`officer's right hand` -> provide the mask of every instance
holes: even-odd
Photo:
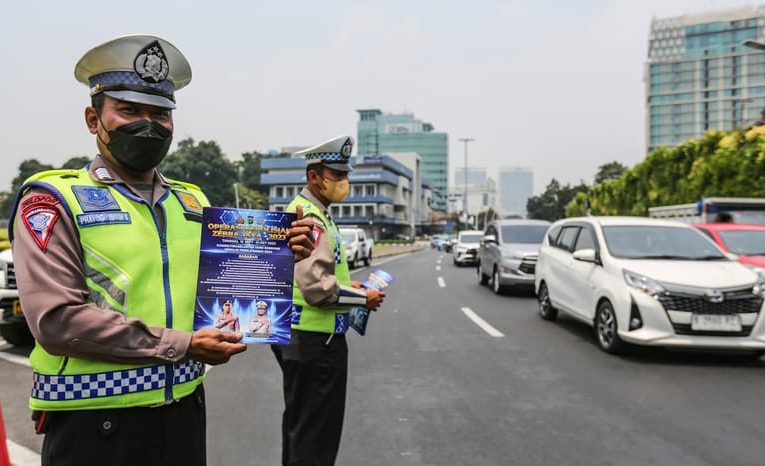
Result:
[[[231,357],[246,350],[247,346],[238,342],[242,339],[242,333],[224,333],[214,329],[206,328],[193,333],[190,345],[187,353],[189,358],[208,364],[215,365],[228,362]]]
[[[385,297],[385,293],[381,291],[373,290],[369,289],[371,290],[367,290],[367,294],[366,296],[367,300],[366,304],[366,308],[372,311],[376,311],[383,301]]]

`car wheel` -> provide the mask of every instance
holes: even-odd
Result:
[[[493,270],[492,281],[492,289],[496,295],[502,295],[505,291],[505,287],[500,284],[500,279],[498,269],[495,265]]]
[[[34,344],[34,338],[24,320],[20,322],[7,322],[0,325],[0,336],[10,344],[16,346],[29,346]]]
[[[349,268],[352,269],[356,268],[356,264],[358,263],[358,254],[357,252],[354,256],[353,260],[349,262]]]
[[[371,264],[372,260],[372,252],[371,249],[368,255],[364,260],[365,266],[369,266]]]
[[[477,269],[477,273],[480,285],[487,285],[489,281],[489,276],[482,273],[481,264],[479,261],[476,268]]]
[[[549,291],[546,284],[543,282],[540,286],[538,294],[539,312],[541,318],[549,321],[553,321],[557,318],[558,314],[558,310],[553,307],[550,298]]]
[[[618,334],[618,325],[616,315],[612,305],[609,301],[605,301],[598,306],[595,323],[595,329],[598,343],[601,349],[607,353],[616,354],[620,352],[624,349],[624,344]]]

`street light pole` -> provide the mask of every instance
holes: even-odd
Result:
[[[466,220],[466,222],[469,222],[468,205],[468,167],[467,163],[468,147],[468,143],[474,141],[474,138],[460,138],[459,141],[464,143],[464,152],[465,168],[464,180],[465,184],[464,189],[465,193],[464,196],[464,209]]]
[[[236,209],[239,209],[240,207],[239,202],[239,198],[238,183],[234,183],[235,199],[235,203]]]

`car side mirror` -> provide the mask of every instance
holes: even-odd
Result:
[[[597,252],[593,249],[583,249],[573,252],[573,258],[580,261],[594,263],[598,263]]]
[[[496,236],[492,235],[487,235],[483,238],[482,242],[485,244],[491,243],[495,243],[496,245]]]

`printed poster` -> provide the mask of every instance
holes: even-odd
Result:
[[[195,310],[194,329],[215,328],[223,332],[242,332],[244,344],[288,344],[290,340],[294,256],[288,246],[287,232],[291,224],[297,217],[295,213],[242,209],[206,207],[203,211],[203,223]]]

